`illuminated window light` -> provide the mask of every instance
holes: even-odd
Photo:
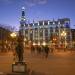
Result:
[[[43,20],[43,24],[44,26],[44,22]]]
[[[50,23],[50,21],[48,21],[48,26]]]
[[[57,23],[60,24],[60,22]]]
[[[38,45],[40,45],[40,42],[38,42]]]
[[[39,23],[38,21],[38,25],[39,27]]]

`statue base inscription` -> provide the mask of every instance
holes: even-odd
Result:
[[[12,72],[23,73],[27,71],[27,64],[24,62],[15,62],[15,64],[12,64]]]

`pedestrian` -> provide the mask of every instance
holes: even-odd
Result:
[[[37,54],[41,54],[41,46],[37,46]]]
[[[35,48],[32,44],[31,47],[31,54],[35,53]]]
[[[45,57],[47,58],[49,54],[49,47],[47,45],[44,47],[45,53]]]

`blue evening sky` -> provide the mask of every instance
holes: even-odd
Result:
[[[19,25],[19,20],[21,16],[21,9],[23,5],[25,8],[26,14],[26,18],[31,21],[33,21],[34,18],[35,21],[42,20],[52,20],[54,18],[56,20],[59,18],[70,18],[71,22],[71,28],[75,28],[74,24],[75,26],[75,0],[0,0],[0,23],[5,24],[12,25],[10,26],[15,26],[15,28],[18,28],[20,24]]]

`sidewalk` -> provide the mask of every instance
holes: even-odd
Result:
[[[27,63],[27,66],[30,70],[30,75],[75,75],[75,52],[70,53],[72,52],[66,50],[65,52],[63,51],[57,51],[57,50],[53,53],[49,53],[49,57],[47,59],[38,55],[34,54],[34,56],[32,55],[31,54],[30,50],[25,50],[24,58],[26,63]],[[12,69],[13,57],[12,52],[8,52],[7,54],[8,55],[0,56],[0,61],[1,59],[0,64],[0,72],[4,72],[5,73],[1,74],[0,75],[24,75],[26,74],[12,73]],[[6,73],[8,74],[5,74]]]
[[[9,52],[0,52],[0,56],[8,55],[12,55],[13,54],[12,51],[7,51]]]
[[[5,75],[46,75],[46,74],[38,72],[32,71],[33,72],[23,73],[11,73]]]

